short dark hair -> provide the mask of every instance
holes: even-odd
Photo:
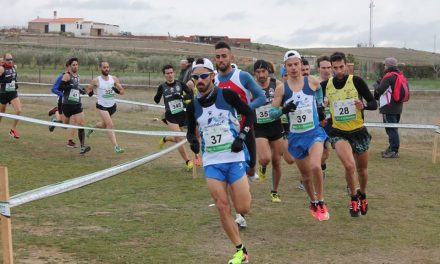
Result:
[[[344,53],[342,52],[334,52],[330,57],[330,61],[331,63],[337,61],[343,60],[345,64],[346,62],[346,58]]]
[[[103,63],[105,63],[109,64],[109,62],[107,61],[102,61],[100,62],[99,63],[99,67],[101,68]]]
[[[216,51],[218,49],[220,49],[225,48],[229,50],[231,50],[231,48],[226,42],[222,41],[218,42],[217,42],[215,46]]]
[[[71,64],[75,61],[79,63],[79,62],[78,58],[74,57],[70,58],[66,63],[66,66],[71,66]]]
[[[304,57],[301,57],[302,63],[302,65],[310,65],[308,60]]]
[[[255,62],[253,67],[254,71],[254,72],[258,69],[266,69],[269,73],[269,64],[264,60],[260,59]]]
[[[320,66],[320,62],[325,61],[326,61],[330,62],[330,58],[327,56],[326,55],[318,57],[317,62],[318,69]]]
[[[167,64],[165,65],[164,65],[162,69],[162,73],[165,74],[165,70],[169,69],[173,69],[174,70],[173,66],[171,64]]]
[[[194,58],[192,57],[187,57],[186,59],[190,65],[191,64],[194,62]]]

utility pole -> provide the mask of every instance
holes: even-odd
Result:
[[[433,54],[437,53],[436,52],[436,34],[434,34],[434,45]]]
[[[369,4],[370,12],[370,21],[369,38],[369,47],[373,47],[372,33],[373,21],[373,8],[375,7],[374,5],[374,1],[372,0],[370,0],[370,6]]]

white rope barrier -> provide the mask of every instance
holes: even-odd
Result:
[[[72,179],[42,187],[12,196],[8,201],[0,201],[0,213],[6,216],[10,216],[10,208],[59,194],[79,188],[111,177],[134,168],[156,159],[176,149],[187,142],[183,139],[182,141],[170,147],[153,154],[106,169]]]
[[[121,99],[115,99],[116,102],[141,106],[145,106],[155,108],[165,109],[165,106],[163,105],[153,104],[127,100]],[[53,94],[44,94],[24,93],[19,93],[18,95],[21,97],[58,97],[57,95]],[[90,96],[85,95],[81,95],[81,97],[85,97],[86,98]],[[92,97],[96,97],[95,95]]]
[[[80,129],[100,131],[111,131],[119,133],[123,133],[140,135],[159,136],[178,136],[185,137],[186,133],[182,132],[164,131],[149,131],[127,130],[114,129],[96,128],[88,127],[72,125],[54,122],[42,120],[39,119],[22,116],[11,114],[4,113],[0,113],[0,116],[13,119],[34,123],[49,126]]]
[[[33,85],[46,86],[51,86],[54,84],[49,83],[45,83],[31,82],[17,82],[17,84]],[[151,88],[158,87],[153,85],[148,85],[130,84],[121,84],[122,86],[135,87],[142,87]],[[87,84],[80,84],[83,85],[89,85]]]

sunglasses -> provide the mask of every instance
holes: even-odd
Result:
[[[205,79],[209,77],[211,73],[204,73],[202,74],[195,74],[191,75],[191,78],[195,80],[198,80],[199,78],[204,80]]]
[[[12,58],[9,58],[5,59],[5,61],[13,61],[13,59]]]

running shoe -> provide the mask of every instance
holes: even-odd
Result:
[[[11,129],[9,133],[10,136],[16,139],[19,139],[20,137],[20,136],[17,130],[15,129]]]
[[[362,194],[358,188],[357,193],[357,194],[359,201],[361,215],[366,215],[368,210],[368,202],[366,196],[366,194],[362,195]]]
[[[91,147],[86,145],[82,145],[84,146],[81,146],[80,150],[80,154],[84,154],[92,149],[91,148]]]
[[[382,158],[399,158],[399,153],[394,151],[390,151],[386,153],[384,153],[382,154]]]
[[[159,149],[163,149],[164,146],[166,142],[166,138],[164,137],[162,137],[159,142]]]
[[[56,107],[54,107],[48,111],[48,115],[51,116],[55,114],[58,110],[58,109],[57,105]]]
[[[91,136],[94,131],[94,129],[90,129],[92,128],[88,129],[87,128],[86,137],[89,138]],[[91,127],[93,126],[89,126],[87,127]]]
[[[58,123],[62,123],[62,121],[60,120],[55,119],[57,118],[52,118],[51,121],[54,122]],[[54,126],[50,126],[48,127],[50,132],[53,132],[56,127]]]
[[[267,169],[263,169],[263,166],[260,165],[258,170],[258,174],[261,181],[265,181],[267,178]]]
[[[271,195],[271,201],[275,203],[279,203],[281,202],[280,195],[276,192],[271,192],[270,197]]]
[[[243,229],[247,227],[247,223],[244,217],[240,214],[236,214],[235,224],[236,223],[238,225],[239,229]]]
[[[297,186],[297,188],[304,191],[305,189],[303,182],[304,181],[300,181]]]
[[[236,264],[249,263],[249,255],[242,250],[244,249],[239,249],[241,250],[237,250],[235,254],[233,256],[228,262],[228,264]]]
[[[359,201],[357,197],[357,196],[351,199],[349,208],[349,212],[352,217],[359,217],[360,215]]]
[[[317,204],[316,204],[313,202],[311,202],[309,206],[310,211],[312,215],[315,219],[319,220],[318,215],[318,209]]]
[[[68,147],[72,148],[76,148],[77,147],[75,142],[73,140],[69,139],[66,145]]]
[[[320,221],[324,221],[329,220],[330,217],[327,206],[326,205],[323,201],[320,201],[317,206],[317,212],[318,220]]]
[[[117,147],[116,145],[114,149],[115,153],[120,154],[124,152],[125,151],[122,147],[118,146]]]
[[[186,167],[185,167],[187,171],[188,171],[192,170],[194,165],[193,161],[189,160],[186,162]]]
[[[383,155],[391,151],[391,148],[389,147],[380,153],[382,154],[380,155]]]
[[[252,182],[258,182],[260,179],[259,175],[256,173],[256,174],[252,176],[248,176],[249,181]]]

